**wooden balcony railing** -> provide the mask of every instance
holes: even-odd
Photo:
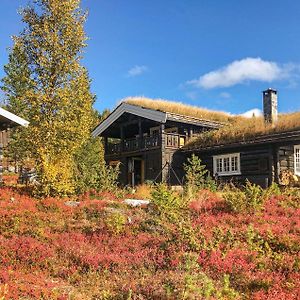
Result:
[[[116,154],[121,153],[138,151],[151,149],[160,147],[162,144],[162,137],[164,137],[165,143],[165,148],[171,148],[175,149],[180,148],[185,145],[186,140],[186,136],[177,134],[169,133],[165,133],[164,135],[160,135],[148,136],[141,138],[127,139],[122,142],[112,143],[108,143],[106,149],[106,154],[110,155],[111,154]]]

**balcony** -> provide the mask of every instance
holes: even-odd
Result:
[[[142,151],[153,149],[162,147],[161,146],[164,139],[165,148],[178,149],[185,145],[186,141],[186,136],[178,134],[170,133],[166,133],[162,135],[147,136],[142,138],[126,139],[126,140],[114,143],[108,143],[106,149],[106,155],[110,155],[124,153]]]

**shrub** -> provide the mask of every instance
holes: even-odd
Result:
[[[134,197],[140,199],[150,199],[151,197],[151,192],[153,187],[149,184],[144,184],[136,186],[136,191],[135,189]]]
[[[184,170],[186,173],[185,177],[186,179],[186,187],[185,185],[187,197],[190,198],[194,196],[200,189],[208,189],[214,191],[216,190],[216,184],[215,182],[208,173],[208,170],[206,170],[206,166],[201,164],[201,159],[195,155],[193,153],[190,159],[189,157],[186,164],[184,164]]]
[[[241,212],[245,210],[246,206],[246,197],[245,193],[241,190],[233,186],[225,186],[224,190],[223,195],[224,200],[230,210],[234,212]]]
[[[263,189],[260,186],[250,183],[247,179],[245,189],[244,191],[246,199],[246,209],[256,211],[261,209],[263,204],[266,197],[266,195]]]
[[[129,208],[110,193],[93,191],[84,195],[84,199],[76,206],[66,206],[63,201],[51,198],[40,201],[17,192],[17,189],[7,188],[0,189],[0,212],[2,217],[0,225],[0,300],[6,292],[5,299],[106,299],[189,299],[297,299],[300,292],[299,230],[300,232],[299,210],[295,205],[300,193],[295,189],[284,189],[281,196],[271,197],[278,192],[278,187],[274,186],[263,192],[265,199],[263,209],[257,213],[243,213],[252,210],[245,207],[242,213],[229,211],[220,195],[206,190],[200,190],[192,202],[183,199],[166,186],[155,186],[153,191],[155,195],[150,205],[145,208]],[[257,190],[252,187],[246,193],[259,200]],[[238,191],[245,196],[247,187]],[[127,217],[131,219],[130,226],[126,225]],[[234,193],[234,187],[227,187],[230,192]]]
[[[116,212],[111,214],[105,219],[105,223],[107,227],[110,232],[117,235],[123,232],[125,227],[126,221],[127,221],[126,217],[122,214],[118,212]]]
[[[115,165],[117,166],[112,166],[104,164],[102,166],[99,174],[98,189],[104,191],[116,191],[118,187],[118,179],[120,171],[120,164]]]
[[[102,142],[100,138],[94,138],[90,137],[87,142],[82,145],[75,155],[75,172],[76,188],[76,192],[79,194],[83,193],[91,189],[99,189],[99,178],[103,164],[105,164],[104,157],[104,151]]]
[[[189,204],[189,207],[192,212],[196,214],[201,213],[201,211],[205,211],[212,208],[212,207],[216,207],[221,204],[223,203],[223,199],[222,199],[215,193],[205,189],[198,192]]]
[[[299,208],[300,208],[300,189],[296,188],[287,188],[283,191],[283,195],[282,198],[280,202],[280,205],[283,207]]]
[[[100,138],[90,138],[78,151],[75,156],[75,169],[76,191],[78,194],[83,193],[91,189],[99,191],[115,191],[117,188],[117,182],[119,174],[119,165],[115,166],[110,166],[105,163],[103,156],[103,147],[102,142]]]
[[[151,194],[152,200],[153,205],[154,204],[155,208],[155,212],[162,218],[172,222],[178,221],[178,220],[184,213],[187,208],[187,203],[183,197],[180,197],[173,192],[166,184],[162,183],[163,184],[157,184]]]
[[[223,197],[226,203],[231,210],[235,212],[241,212],[258,211],[262,209],[265,202],[267,200],[274,195],[278,195],[280,192],[279,188],[276,184],[272,184],[269,188],[265,189],[265,190],[259,186],[251,183],[247,180],[245,185],[243,189],[240,189],[232,185],[225,186],[224,190]]]
[[[265,196],[266,200],[272,197],[273,196],[277,196],[281,195],[281,191],[277,183],[272,183],[272,185],[268,187],[265,191]]]

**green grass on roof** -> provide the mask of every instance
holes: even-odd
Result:
[[[220,111],[209,110],[207,109],[189,105],[178,102],[159,99],[152,99],[141,97],[130,97],[125,99],[121,102],[126,102],[126,103],[160,111],[173,113],[207,120],[222,122],[231,122],[234,118],[230,114]]]
[[[203,148],[217,145],[221,145],[250,140],[257,137],[269,134],[276,133],[280,133],[292,131],[296,130],[300,130],[300,111],[295,113],[279,115],[278,122],[275,127],[269,124],[267,126],[265,123],[263,117],[255,117],[247,119],[243,118],[237,117],[229,124],[219,129],[203,133],[196,137],[187,144],[184,148]]]

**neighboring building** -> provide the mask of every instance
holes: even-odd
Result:
[[[18,116],[2,108],[0,108],[0,176],[3,170],[3,149],[8,146],[9,141],[10,129],[17,126],[23,126],[27,127],[29,123],[29,122]]]
[[[220,181],[233,181],[242,183],[247,179],[264,187],[269,186],[272,182],[286,183],[287,178],[297,181],[300,174],[300,113],[278,115],[277,108],[277,91],[270,89],[263,92],[263,98],[264,118],[260,117],[246,118],[238,116],[231,116],[189,107],[180,106],[182,114],[175,114],[177,104],[152,100],[124,102],[93,131],[94,136],[102,135],[105,139],[105,159],[110,164],[121,162],[121,170],[120,183],[133,185],[141,183],[146,180],[167,181],[172,185],[178,185],[184,178],[183,164],[190,155],[195,154],[200,157],[212,176],[216,177]]]

